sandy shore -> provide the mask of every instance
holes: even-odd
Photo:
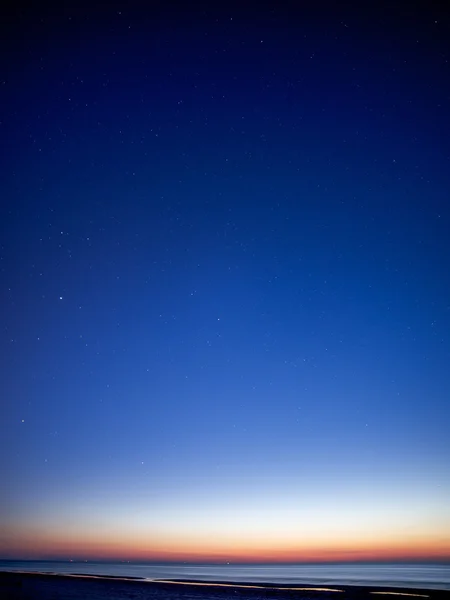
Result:
[[[322,600],[357,600],[361,599],[372,600],[382,599],[403,600],[418,598],[428,598],[432,600],[450,599],[450,592],[446,591],[415,589],[336,586],[310,587],[306,585],[297,586],[287,585],[266,585],[247,583],[234,584],[217,582],[211,583],[182,580],[164,581],[149,581],[136,578],[108,577],[84,575],[59,575],[36,573],[8,572],[0,572],[0,599],[11,600],[122,600],[129,599],[142,600],[147,599],[170,600],[257,600],[265,598],[282,599],[292,598]]]

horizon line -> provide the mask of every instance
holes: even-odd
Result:
[[[436,564],[450,564],[450,556],[437,558],[433,557],[378,558],[369,559],[367,558],[356,559],[292,560],[237,560],[215,559],[193,560],[173,560],[155,559],[151,560],[139,559],[108,558],[94,557],[89,558],[51,557],[42,558],[6,557],[0,557],[0,561],[5,562],[50,562],[73,563],[110,563],[160,565],[203,565],[220,566],[251,565],[255,566],[260,565],[309,565],[332,564],[380,564],[384,563],[391,564],[423,564],[427,563]]]

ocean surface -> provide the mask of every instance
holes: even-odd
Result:
[[[350,563],[282,565],[242,565],[225,564],[221,565],[183,564],[147,564],[127,562],[110,563],[98,562],[0,561],[0,571],[25,571],[66,574],[105,575],[120,577],[136,577],[146,579],[184,579],[204,581],[245,582],[268,584],[358,585],[399,587],[450,590],[450,564],[422,564]]]

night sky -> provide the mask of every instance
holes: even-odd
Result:
[[[450,36],[449,17],[432,2],[333,6],[301,3],[302,9],[275,3],[252,9],[244,4],[176,5],[69,3],[10,6],[1,26],[1,273],[1,423],[0,557],[168,560],[314,560],[376,558],[450,558]]]

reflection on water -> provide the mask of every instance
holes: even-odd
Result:
[[[441,589],[450,589],[450,564],[329,564],[275,565],[228,565],[145,564],[127,563],[24,561],[0,561],[0,570],[15,570],[98,575],[110,575],[128,577],[139,577],[153,579],[191,579],[203,581],[223,581],[328,585],[368,585]]]

